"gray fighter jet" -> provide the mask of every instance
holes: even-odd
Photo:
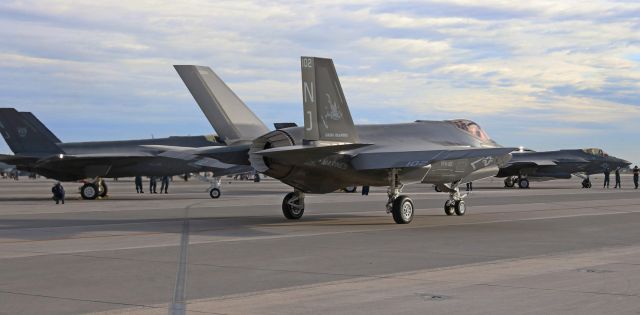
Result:
[[[312,57],[301,57],[304,114],[304,127],[283,128],[273,131],[254,140],[249,151],[250,164],[258,171],[275,178],[293,187],[294,191],[286,195],[282,204],[283,215],[289,219],[299,219],[304,214],[306,193],[328,193],[347,186],[388,186],[387,212],[391,213],[396,223],[405,224],[411,222],[414,216],[414,205],[410,198],[400,194],[404,185],[415,183],[434,183],[450,194],[444,208],[447,215],[464,215],[467,209],[457,186],[463,183],[497,175],[500,166],[506,165],[514,148],[503,148],[490,139],[478,125],[468,120],[440,121],[417,121],[412,123],[375,125],[354,125],[332,60]]]
[[[591,188],[590,175],[601,173],[607,168],[612,171],[619,167],[623,168],[627,167],[631,164],[629,161],[608,155],[602,149],[594,148],[578,149],[539,152],[525,151],[517,151],[512,153],[512,158],[505,167],[501,168],[497,177],[505,177],[504,183],[506,187],[514,187],[516,183],[519,188],[529,188],[529,180],[541,181],[555,179],[569,179],[573,175],[583,179],[582,184],[582,188]]]

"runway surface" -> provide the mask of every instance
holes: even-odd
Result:
[[[532,183],[532,189],[504,189],[499,178],[474,183],[475,190],[467,199],[468,208],[466,216],[445,216],[442,208],[447,194],[434,192],[430,185],[413,185],[405,189],[417,208],[417,215],[410,225],[398,225],[384,212],[385,188],[373,188],[370,195],[339,193],[309,196],[302,221],[285,221],[280,209],[283,196],[291,189],[274,180],[257,183],[225,180],[222,198],[213,201],[205,191],[208,185],[194,180],[187,183],[175,180],[168,194],[135,194],[132,180],[108,181],[111,196],[105,200],[83,201],[76,192],[77,184],[64,183],[69,196],[66,205],[55,205],[48,194],[53,181],[21,179],[17,182],[0,179],[0,314],[185,314],[625,314],[640,314],[640,191],[632,189],[631,177],[623,177],[624,189],[601,189],[601,179],[595,176],[593,189],[579,189],[580,179]]]

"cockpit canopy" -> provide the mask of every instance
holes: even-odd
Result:
[[[591,155],[604,157],[609,155],[602,150],[603,149],[595,148],[587,148],[581,150],[586,153]]]
[[[484,142],[487,141],[491,141],[491,139],[483,130],[478,124],[472,121],[464,119],[460,119],[456,120],[447,120],[447,122],[451,123],[461,130],[463,130]]]

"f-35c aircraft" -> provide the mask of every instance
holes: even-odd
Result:
[[[613,170],[618,167],[625,168],[631,164],[629,161],[608,155],[602,149],[594,148],[588,149],[578,149],[537,152],[525,151],[512,153],[512,158],[505,167],[501,168],[497,177],[506,177],[504,181],[505,187],[512,187],[517,183],[519,188],[529,188],[529,179],[538,181],[556,179],[569,179],[573,175],[583,178],[582,188],[591,188],[591,183],[588,175],[603,173],[606,168]]]
[[[444,121],[417,121],[413,123],[376,125],[354,125],[332,60],[312,57],[301,57],[304,114],[304,127],[285,128],[273,131],[254,140],[249,151],[250,164],[258,171],[275,178],[293,187],[295,191],[286,195],[282,204],[283,215],[289,219],[299,219],[304,214],[306,193],[328,193],[347,186],[388,186],[387,212],[391,213],[396,223],[405,224],[411,222],[414,216],[414,205],[409,197],[400,194],[404,185],[415,183],[435,183],[450,194],[444,208],[447,215],[465,215],[466,207],[457,187],[462,183],[496,175],[500,166],[505,165],[514,149],[501,147],[491,140],[477,124],[466,120]]]

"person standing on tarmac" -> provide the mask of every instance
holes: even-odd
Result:
[[[52,187],[53,199],[55,200],[56,204],[62,203],[63,205],[65,202],[65,192],[63,187],[60,182],[56,182],[56,184]]]
[[[160,190],[162,194],[163,190],[165,194],[168,194],[169,180],[169,176],[163,176],[161,180],[161,188]]]
[[[139,174],[138,176],[135,176],[135,182],[136,192],[139,193],[144,193],[143,188],[143,183],[142,178]]]
[[[610,178],[610,169],[607,167],[605,167],[604,172],[604,183],[603,188],[609,188]]]
[[[620,188],[621,190],[621,184],[620,171],[620,167],[617,167],[615,171],[615,187],[613,188]]]
[[[468,182],[467,184],[466,182],[466,191],[472,191],[473,189],[472,182]]]
[[[150,179],[150,184],[149,189],[151,194],[154,194],[158,192],[156,192],[157,184],[157,180],[155,176],[151,176]]]
[[[633,168],[633,179],[635,187],[635,189],[638,189],[639,181],[640,170],[637,165]]]

